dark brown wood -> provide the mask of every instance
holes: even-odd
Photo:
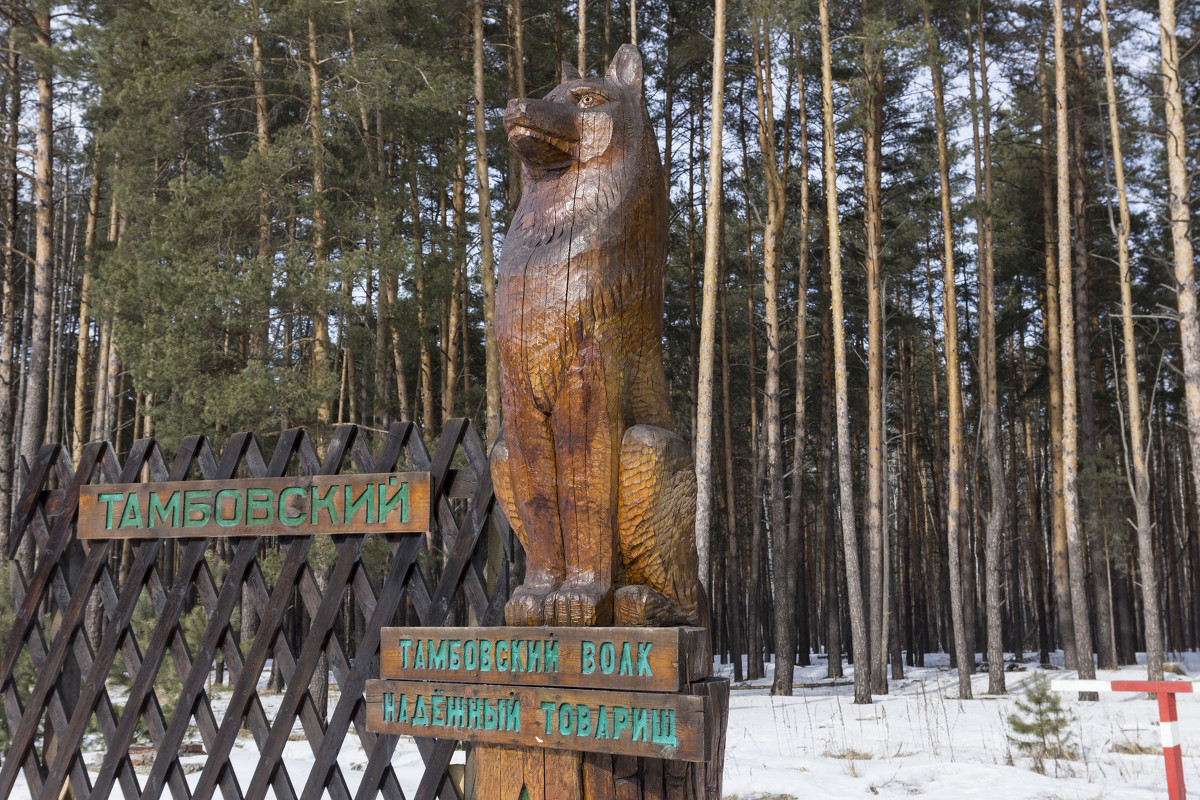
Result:
[[[411,423],[392,426],[376,452],[363,428],[341,428],[327,447],[319,447],[302,431],[283,431],[268,460],[253,435],[236,435],[220,453],[203,437],[185,437],[170,464],[154,440],[136,441],[122,464],[106,443],[88,445],[76,470],[61,447],[48,444],[32,465],[21,464],[21,524],[12,530],[13,548],[32,538],[37,557],[31,574],[14,573],[15,624],[0,656],[0,691],[11,726],[29,746],[7,754],[5,782],[22,772],[33,795],[41,800],[59,800],[57,788],[67,782],[75,797],[107,798],[117,783],[125,796],[156,800],[168,792],[176,800],[192,796],[178,756],[182,732],[198,730],[209,760],[196,797],[219,787],[223,798],[239,800],[244,794],[228,764],[228,746],[245,727],[262,753],[273,731],[278,738],[300,721],[315,757],[302,797],[311,799],[327,793],[334,800],[404,797],[390,761],[398,737],[368,731],[361,687],[377,670],[378,633],[409,595],[425,624],[444,624],[457,595],[480,620],[500,621],[507,593],[506,564],[490,593],[481,570],[493,505],[486,454],[469,422],[456,422],[433,460]],[[393,535],[387,541],[390,554],[383,585],[372,586],[356,548],[348,545],[340,557],[351,562],[322,593],[304,559],[312,536],[293,536],[284,541],[284,572],[272,585],[265,582],[253,537],[234,544],[225,576],[215,578],[204,558],[209,546],[202,537],[180,540],[178,570],[160,571],[161,538],[135,541],[123,577],[109,571],[109,539],[77,543],[73,527],[81,491],[146,481],[191,486],[210,481],[281,479],[294,484],[288,473],[333,475],[352,466],[356,475],[389,474],[400,468],[429,472],[436,460],[441,494],[431,501],[430,536]],[[352,584],[357,608],[369,625],[360,651],[354,652],[325,615],[314,630],[323,640],[309,649],[324,650],[342,695],[325,726],[305,690],[298,706],[268,721],[256,689],[265,659],[272,656],[288,686],[309,684],[311,655],[279,633],[283,610],[297,593],[309,618],[317,618],[327,595],[342,596]],[[416,796],[446,800],[457,797],[445,773],[458,742],[422,738],[417,747],[427,764],[425,784]],[[44,687],[18,685],[12,670],[24,651],[38,674],[54,675],[72,657],[87,680],[76,704],[64,705],[58,682],[48,678]],[[218,726],[204,682],[218,651],[224,658],[236,702]],[[270,788],[279,800],[295,800],[300,794],[280,757],[261,756],[268,780],[246,787],[246,798]],[[353,796],[336,759],[353,724],[369,757]],[[244,657],[239,647],[234,611],[241,594],[268,620]],[[144,783],[135,776],[128,752],[129,732],[144,726],[158,754]],[[81,738],[94,723],[109,754],[94,788],[84,765]],[[103,681],[119,653],[135,685],[124,710],[112,703]],[[452,580],[419,564],[427,543],[444,552],[465,551]],[[90,595],[100,600],[107,623],[100,641],[90,647],[80,624]],[[150,642],[131,636],[130,609],[147,597],[157,618]],[[198,602],[208,620],[193,657],[183,636],[181,619]],[[184,684],[177,697],[160,696],[153,684],[168,657]],[[53,637],[47,636],[40,614],[48,601],[63,611]],[[47,754],[37,733],[46,721],[54,726],[57,749]],[[63,569],[65,555],[82,546],[83,570]],[[515,555],[507,525],[497,518],[506,555]],[[168,720],[162,709],[168,702],[176,706]]]
[[[524,770],[525,765],[524,750],[516,748],[503,748],[498,750],[500,755],[500,768],[499,783],[502,796],[514,796],[519,798],[521,790],[525,787]]]
[[[565,800],[583,800],[580,763],[581,754],[577,752],[550,749],[545,751],[545,766],[543,791],[546,800],[561,798]]]
[[[589,800],[615,800],[615,786],[613,770],[613,756],[607,753],[599,753],[589,752],[583,754],[582,762],[584,794]]]
[[[701,628],[531,628],[521,627],[463,628],[384,628],[380,646],[380,677],[387,679],[482,683],[525,686],[536,685],[639,691],[675,692],[711,673],[711,661],[708,631]],[[535,652],[537,667],[532,664]]]
[[[711,759],[703,764],[694,765],[691,774],[693,782],[692,796],[696,798],[707,798],[711,800],[722,798],[724,757],[728,723],[730,688],[730,680],[725,678],[715,679],[710,678],[692,685],[690,689],[691,693],[706,697],[706,713],[712,722],[708,729],[711,739],[709,747]]]
[[[503,745],[570,749],[574,751],[646,755],[689,761],[708,761],[710,740],[706,727],[704,699],[687,694],[622,692],[551,687],[523,687],[377,680],[368,682],[365,691],[368,725],[374,730],[404,735],[441,734],[472,741]]]
[[[522,751],[525,771],[525,787],[530,796],[530,800],[549,800],[546,790],[546,777],[547,751],[531,748],[527,748]]]
[[[495,325],[499,353],[504,434],[492,450],[492,477],[498,497],[528,556],[526,578],[504,608],[507,624],[579,626],[701,624],[703,612],[694,536],[695,478],[689,445],[675,433],[663,365],[662,338],[668,203],[656,135],[646,111],[641,57],[635,45],[622,45],[603,78],[584,78],[574,69],[564,69],[562,82],[543,99],[511,99],[503,119],[509,142],[521,159],[523,194],[507,234],[499,262]]]
[[[264,478],[91,485],[81,488],[76,533],[80,539],[166,538],[240,536],[293,536],[317,533],[344,534],[427,532],[430,518],[430,476],[426,473],[394,473],[390,474],[322,475],[293,478]]]
[[[665,800],[664,763],[661,759],[644,759],[639,759],[642,779],[642,793],[644,800]]]
[[[456,679],[509,685],[524,703],[536,685],[689,690],[712,669],[706,632],[702,648],[678,654],[679,668],[662,687],[658,670],[588,671],[584,647],[610,632],[600,626],[705,625],[708,611],[700,586],[695,542],[696,480],[689,446],[675,434],[662,360],[663,291],[668,200],[655,136],[645,108],[641,57],[634,45],[622,46],[602,79],[590,79],[564,64],[562,82],[542,100],[512,99],[503,118],[510,145],[521,158],[523,194],[506,238],[499,266],[496,321],[505,430],[490,454],[495,493],[528,558],[525,580],[504,608],[509,626],[562,626],[592,629],[578,635],[563,634],[561,667],[548,676],[462,663],[451,667]],[[648,758],[649,750],[604,750],[641,759],[546,751],[546,797],[700,797],[699,765]],[[404,650],[399,636],[383,645],[384,675],[434,679],[434,670]],[[704,754],[724,735],[705,739]],[[705,693],[701,701],[711,712],[713,699]],[[484,638],[491,649],[504,640]],[[497,796],[485,786],[479,797]]]
[[[642,796],[639,769],[638,759],[631,756],[617,755],[613,760],[614,794],[617,800],[641,800]]]

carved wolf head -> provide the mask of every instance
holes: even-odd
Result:
[[[524,191],[510,231],[524,244],[544,245],[572,228],[575,239],[594,240],[595,234],[605,238],[626,231],[664,240],[649,249],[665,253],[666,193],[657,141],[645,107],[642,59],[636,47],[627,43],[618,50],[604,78],[584,78],[575,67],[563,64],[562,82],[543,99],[519,98],[509,102],[503,119],[509,141],[523,161]],[[631,228],[620,217],[641,221]]]
[[[635,46],[626,44],[620,48],[604,78],[598,79],[583,78],[575,67],[563,63],[562,83],[541,100],[522,98],[510,101],[503,119],[509,140],[528,167],[535,172],[548,172],[582,166],[596,159],[626,155],[613,150],[623,150],[640,145],[641,134],[650,131],[644,103],[642,60]]]

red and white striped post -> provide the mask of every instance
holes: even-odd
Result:
[[[1051,690],[1063,692],[1128,692],[1157,694],[1160,713],[1160,730],[1166,770],[1169,800],[1186,800],[1176,698],[1176,694],[1195,693],[1195,682],[1185,681],[1111,681],[1089,680],[1055,680],[1051,682]]]

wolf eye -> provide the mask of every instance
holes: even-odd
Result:
[[[576,102],[578,107],[583,108],[589,108],[594,107],[603,103],[604,98],[597,93],[586,93],[579,97]]]

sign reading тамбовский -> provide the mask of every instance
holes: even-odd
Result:
[[[77,530],[80,539],[138,538],[337,534],[426,532],[430,515],[430,474],[421,472],[146,483],[87,485],[80,490]]]

